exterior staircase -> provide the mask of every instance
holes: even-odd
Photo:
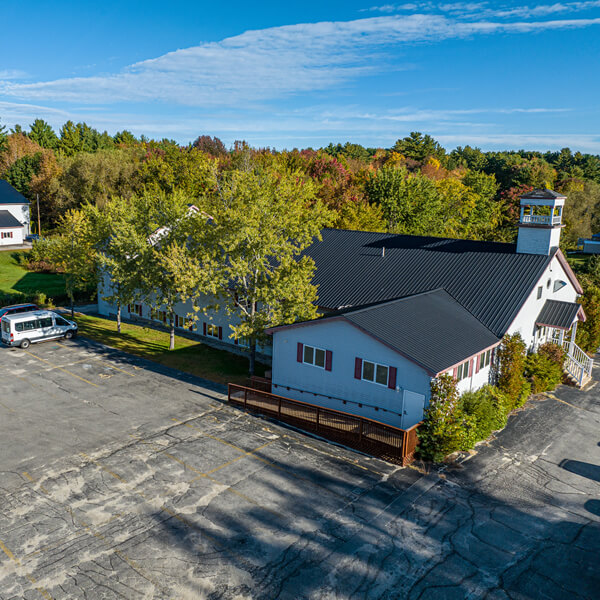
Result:
[[[581,389],[592,379],[592,372],[594,361],[582,349],[577,346],[573,340],[563,340],[562,344],[558,336],[552,335],[552,342],[561,345],[565,351],[565,361],[563,367],[568,379],[576,386]]]

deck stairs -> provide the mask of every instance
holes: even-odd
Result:
[[[592,373],[594,361],[582,349],[577,346],[573,340],[565,340],[561,341],[557,335],[553,335],[551,341],[562,346],[565,351],[565,360],[563,368],[568,379],[577,387],[581,389],[592,379]]]

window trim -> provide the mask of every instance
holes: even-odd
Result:
[[[471,359],[467,359],[469,360],[465,361],[457,366],[457,374],[456,378],[457,382],[463,381],[465,379],[469,378],[469,374]]]
[[[542,299],[543,293],[543,286],[538,286],[537,291],[537,300]]]
[[[303,344],[302,355],[302,364],[304,364],[325,370],[327,363],[327,350],[323,348],[318,347],[306,344]],[[323,366],[316,363],[316,351],[318,350],[323,352]],[[309,362],[305,360],[306,354],[306,349],[308,348],[312,349],[313,353],[313,362]]]
[[[386,365],[365,359],[362,359],[361,372],[361,380],[364,381],[385,387],[387,388],[389,386],[390,376],[390,372],[391,368],[390,365]],[[382,367],[387,370],[386,383],[381,383],[377,381],[377,367]],[[366,379],[364,375],[365,363],[373,364],[373,379]]]
[[[479,370],[483,369],[487,367],[491,364],[491,356],[492,350],[491,348],[481,353],[479,357]]]

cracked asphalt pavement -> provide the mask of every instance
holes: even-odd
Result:
[[[122,598],[600,598],[598,558],[600,549],[600,402],[597,386],[583,392],[561,386],[552,396],[534,400],[510,420],[508,427],[466,460],[439,472],[424,474],[414,467],[403,469],[250,415],[225,404],[222,388],[82,339],[36,345],[27,350],[0,348],[0,599],[67,598],[103,599]]]

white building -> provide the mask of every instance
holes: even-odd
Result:
[[[6,181],[0,179],[0,246],[17,245],[22,244],[26,236],[30,235],[30,218],[29,201]]]
[[[517,244],[462,240],[329,229],[304,252],[315,261],[316,269],[313,281],[318,287],[318,305],[322,318],[272,329],[272,391],[279,395],[359,415],[406,429],[420,420],[428,401],[430,379],[447,372],[458,380],[459,391],[476,390],[489,381],[493,351],[505,334],[519,332],[531,350],[544,341],[555,341],[568,347],[568,371],[581,383],[591,370],[591,360],[573,344],[578,320],[586,319],[576,299],[583,290],[558,247],[565,197],[548,190],[537,190],[523,197]],[[240,342],[230,337],[233,318],[225,312],[202,315],[190,328],[187,317],[192,305],[180,305],[176,311],[176,326],[190,331],[201,338],[233,349]],[[130,316],[165,322],[166,316],[161,308],[140,303],[127,308]],[[99,293],[99,309],[102,314],[115,314],[115,308],[102,299],[110,285],[107,280]],[[270,348],[262,348],[263,354],[270,354]]]

